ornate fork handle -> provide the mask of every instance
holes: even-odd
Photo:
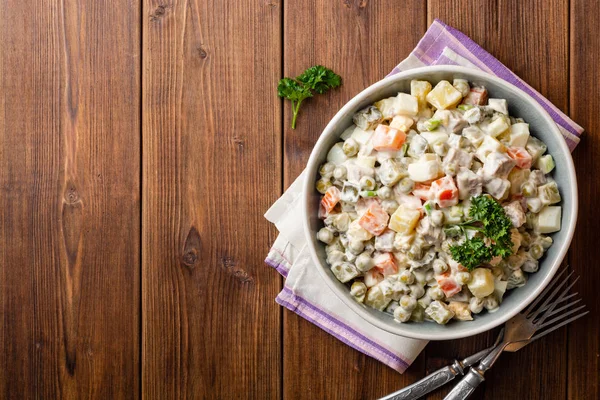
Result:
[[[396,392],[390,394],[380,399],[381,400],[415,400],[453,380],[458,374],[464,374],[463,369],[459,362],[457,360],[451,365],[440,369],[427,376],[421,380]]]

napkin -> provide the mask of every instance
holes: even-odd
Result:
[[[299,315],[355,349],[382,362],[401,373],[407,369],[428,342],[401,337],[372,326],[352,311],[339,299],[322,279],[307,250],[302,221],[302,181],[306,179],[304,171],[265,214],[265,218],[275,225],[280,233],[264,261],[286,278],[283,290],[276,298],[276,302]],[[461,32],[436,19],[410,55],[393,69],[390,75],[413,68],[429,65],[458,65],[479,69],[499,77],[522,89],[536,100],[554,119],[571,150],[576,147],[583,129],[496,59]]]

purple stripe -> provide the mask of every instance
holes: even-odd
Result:
[[[359,351],[384,363],[394,369],[402,373],[408,368],[409,364],[403,360],[395,356],[391,357],[385,353],[385,358],[380,357],[378,353],[372,353],[367,351],[366,349],[359,346],[313,318],[303,311],[294,305],[279,297],[276,297],[276,302],[301,316],[307,320],[325,331],[347,345]]]
[[[342,327],[346,330],[358,337],[364,341],[369,344],[390,356],[405,364],[408,366],[409,364],[395,354],[391,352],[377,343],[366,337],[359,332],[354,329],[343,322],[328,314],[316,306],[312,304],[303,298],[293,293],[293,291],[288,287],[284,285],[283,291],[287,293],[296,300],[324,317],[331,322],[336,324]]]
[[[482,61],[493,70],[496,75],[516,86],[530,95],[550,114],[555,121],[567,130],[577,136],[581,134],[574,127],[552,108],[545,104],[545,99],[534,90],[525,85],[513,72],[489,53],[478,45],[471,39],[459,30],[447,25],[436,18],[435,22],[439,23],[445,27],[449,33],[462,43],[479,61]],[[461,54],[461,52],[452,48],[459,54],[473,62],[469,55]]]
[[[287,278],[288,274],[288,270],[283,267],[282,265],[275,262],[267,258],[264,262],[271,267],[277,270],[280,274],[286,278]]]

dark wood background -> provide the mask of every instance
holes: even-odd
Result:
[[[303,169],[311,149],[326,123],[347,100],[386,74],[409,53],[435,17],[464,31],[588,130],[574,155],[579,181],[580,219],[569,257],[573,269],[583,276],[578,289],[592,312],[589,317],[556,332],[515,354],[503,355],[475,397],[483,399],[599,399],[600,269],[598,177],[600,173],[600,130],[599,1],[584,0],[506,1],[420,0],[142,0],[2,0],[0,10],[0,399],[54,398],[143,398],[374,399],[421,378],[424,374],[487,345],[490,333],[462,340],[431,343],[403,376],[345,345],[274,302],[283,280],[262,262],[277,232],[261,215]],[[330,67],[345,78],[342,88],[304,103],[296,131],[289,130],[290,106],[276,97],[275,84],[284,75],[294,76],[317,62]],[[443,398],[444,389],[428,398]]]

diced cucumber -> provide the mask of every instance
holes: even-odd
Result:
[[[553,169],[554,169],[555,165],[552,155],[548,154],[539,158],[535,165],[535,167],[539,169],[546,174],[550,173]]]
[[[545,153],[547,149],[547,145],[540,140],[532,136],[529,136],[527,143],[525,147],[532,157],[532,161],[536,163],[537,159]]]

